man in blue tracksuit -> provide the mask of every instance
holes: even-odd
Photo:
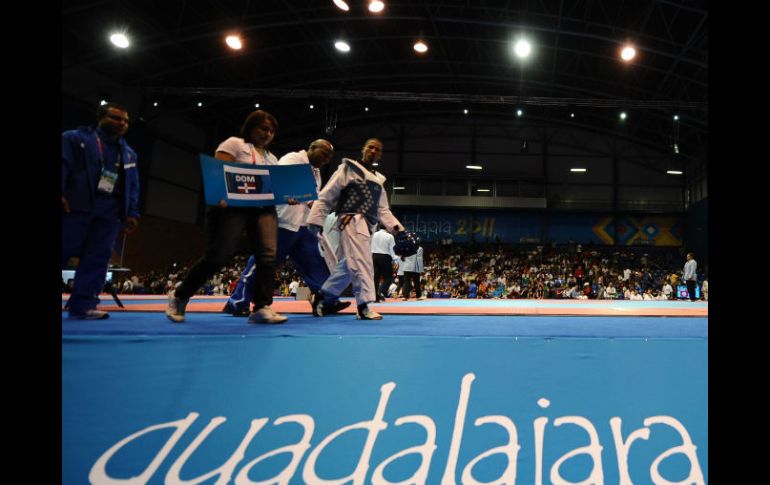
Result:
[[[97,126],[80,127],[62,134],[62,268],[71,257],[78,257],[79,261],[68,306],[70,318],[93,320],[108,318],[109,313],[95,309],[100,300],[98,296],[105,283],[108,266],[115,240],[123,224],[127,233],[133,232],[138,225],[139,180],[136,153],[123,138],[128,129],[129,119],[126,109],[114,103],[108,103],[97,108]]]

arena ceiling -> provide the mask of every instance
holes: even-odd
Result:
[[[145,116],[171,111],[201,124],[238,125],[256,102],[278,116],[284,133],[331,129],[369,121],[474,116],[512,118],[519,107],[533,123],[568,125],[616,135],[667,150],[672,140],[690,149],[684,154],[705,161],[708,122],[708,12],[705,0],[659,1],[589,0],[570,1],[434,0],[385,1],[385,10],[378,15],[367,11],[368,0],[348,0],[350,11],[342,11],[330,0],[218,0],[114,1],[68,1],[63,5],[62,69],[85,68],[144,94]],[[513,57],[512,42],[525,34],[533,45],[532,57],[524,64]],[[130,49],[116,49],[107,39],[111,29],[123,30],[133,39]],[[626,41],[635,43],[638,57],[628,66],[619,60],[619,51]],[[244,47],[234,52],[223,41],[228,32],[240,32]],[[333,47],[336,39],[346,39],[352,50],[344,54]],[[412,47],[420,37],[430,48],[421,56]],[[618,119],[620,110],[629,113],[625,123]]]

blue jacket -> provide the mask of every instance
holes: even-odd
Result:
[[[66,198],[72,212],[89,212],[93,210],[96,191],[102,168],[99,157],[99,152],[95,126],[87,127],[83,126],[73,130],[65,131],[62,135],[62,196]],[[119,141],[125,177],[124,192],[124,212],[123,217],[138,217],[139,179],[136,153],[121,137]]]

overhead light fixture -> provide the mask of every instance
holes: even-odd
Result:
[[[372,165],[375,166],[379,166],[379,163],[377,162],[373,162]]]
[[[463,109],[463,112],[466,116],[469,112],[469,110],[467,109]]]
[[[517,109],[516,113],[517,117],[521,117],[523,114],[523,110],[521,109]]]
[[[346,42],[341,40],[339,40],[334,43],[336,49],[342,52],[348,53],[351,49],[350,45]]]
[[[528,140],[525,138],[526,139],[522,139],[520,148],[522,153],[527,153],[529,150]]]
[[[679,150],[678,143],[674,143],[673,146],[673,150],[674,154],[679,154]]]
[[[627,113],[625,112],[620,112],[619,116],[620,120],[624,121],[627,117]]]
[[[368,106],[367,108],[366,106],[364,109],[365,112],[368,112],[369,110]]]
[[[531,52],[531,46],[529,42],[525,39],[521,39],[516,42],[514,47],[514,51],[517,56],[522,59],[528,57]]]
[[[467,170],[468,169],[477,170],[482,170],[482,166],[478,165],[466,165]]]
[[[405,190],[405,187],[401,186],[397,186],[393,187],[393,190]]]
[[[314,105],[312,104],[310,104],[309,107],[309,109],[312,109],[310,110],[314,109]]]
[[[673,119],[674,121],[678,121],[679,120],[679,116],[675,114],[673,117]]]
[[[156,107],[158,106],[158,102],[156,101],[157,102],[153,102],[153,106]]]
[[[587,169],[585,168],[571,168],[570,171],[573,172],[582,173],[587,171]]]
[[[634,47],[629,45],[627,45],[622,49],[621,54],[622,61],[629,62],[636,56],[636,51]]]
[[[682,171],[678,170],[667,170],[666,174],[677,175],[682,175],[683,173]]]
[[[428,51],[428,47],[422,40],[418,40],[414,45],[413,48],[416,52],[420,53],[424,53]]]
[[[575,113],[573,112],[570,113],[570,118],[575,118]]]
[[[198,107],[202,107],[203,105],[203,103],[199,101],[197,104]]]
[[[343,0],[333,0],[333,2],[336,6],[342,10],[347,11],[349,11],[349,7],[347,3]]]
[[[492,190],[490,189],[483,189],[479,188],[475,190],[478,192],[489,192]]]
[[[242,48],[242,43],[238,35],[230,35],[226,37],[226,43],[231,49],[238,50]]]
[[[385,6],[384,2],[380,0],[372,0],[369,4],[368,8],[370,12],[377,13],[378,13],[382,12]]]
[[[255,103],[255,108],[259,108],[260,107],[260,103]]]
[[[129,47],[130,43],[128,37],[123,33],[113,33],[110,37],[110,41],[116,46],[120,48],[125,48]]]

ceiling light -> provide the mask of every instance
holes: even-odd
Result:
[[[115,33],[110,36],[110,41],[116,46],[120,48],[125,48],[129,47],[129,41],[126,35],[122,33]]]
[[[197,105],[198,107],[202,107],[203,105],[203,103],[202,102],[198,102]]]
[[[677,175],[682,175],[683,173],[682,171],[678,170],[667,170],[666,174]]]
[[[467,170],[468,169],[477,170],[482,170],[482,166],[476,165],[466,165]]]
[[[524,58],[528,57],[531,52],[531,46],[529,42],[524,39],[520,39],[522,40],[517,41],[515,45],[514,50],[516,54],[519,58]]]
[[[401,186],[397,186],[393,187],[393,190],[405,190],[405,187]]]
[[[379,163],[377,162],[373,162],[372,165],[375,166],[379,166]]]
[[[427,52],[428,48],[428,46],[422,41],[420,40],[415,43],[413,47],[415,51],[419,53],[423,53]]]
[[[636,51],[634,47],[630,46],[627,46],[622,49],[621,56],[622,59],[627,62],[631,61],[635,56],[636,55]]]
[[[235,50],[238,50],[242,48],[242,44],[240,38],[235,35],[231,35],[226,37],[226,44],[231,48]]]
[[[364,108],[365,112],[368,112],[370,110],[368,109],[370,108],[366,107]]]
[[[255,108],[259,108],[260,107],[260,103],[255,103]]]
[[[621,112],[619,115],[620,120],[625,120],[627,116],[626,112]]]
[[[309,107],[309,109],[312,109],[310,110],[314,109],[314,105],[312,104],[310,104]]]
[[[466,116],[469,112],[469,110],[467,109],[463,109],[463,112]]]
[[[346,53],[350,51],[351,49],[349,45],[349,44],[344,41],[339,40],[335,42],[335,48],[340,51]]]
[[[343,0],[333,0],[333,2],[336,6],[342,10],[347,11],[349,11],[349,7],[347,3]]]
[[[674,121],[678,121],[679,120],[679,116],[678,115],[674,115],[673,118]]]
[[[156,101],[157,102],[153,102],[153,106],[156,107],[158,106],[158,102]]]
[[[100,101],[100,105],[102,105],[102,106],[107,104],[107,101],[103,99]]]
[[[521,109],[517,109],[516,114],[519,118],[520,117],[523,115],[523,110]]]
[[[492,190],[490,189],[476,189],[477,192],[489,192]]]
[[[588,170],[585,168],[571,168],[570,171],[573,172],[578,172],[583,173],[581,172],[585,172]]]
[[[373,0],[369,3],[368,10],[374,13],[378,13],[382,11],[385,7],[384,3],[380,0]]]
[[[575,117],[575,113],[573,112],[574,113],[570,113],[570,118],[574,118]]]

